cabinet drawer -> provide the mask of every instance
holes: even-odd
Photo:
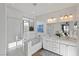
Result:
[[[62,44],[60,44],[60,55],[66,56],[67,50],[66,45]]]
[[[54,47],[59,48],[59,44],[55,42],[52,42],[52,47]]]
[[[44,41],[43,42],[43,48],[48,50],[59,54],[59,44],[56,42],[46,40]]]
[[[59,48],[54,47],[56,48],[54,48],[53,46],[52,51],[53,52],[60,54],[59,53]]]

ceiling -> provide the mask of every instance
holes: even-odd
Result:
[[[11,4],[10,5],[18,9],[24,13],[24,16],[32,18],[33,17],[47,13],[56,11],[62,9],[76,5],[73,3],[36,3],[38,4],[30,3],[13,3]]]

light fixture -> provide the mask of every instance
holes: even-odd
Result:
[[[51,17],[51,18],[48,19],[48,23],[51,23],[56,22],[56,18]]]
[[[68,15],[66,15],[65,14],[64,19],[68,19]]]
[[[63,20],[63,16],[61,16],[60,19]]]
[[[73,15],[71,14],[69,15],[65,15],[60,17],[61,20],[65,20],[68,21],[72,19],[73,17]],[[48,23],[52,23],[56,22],[56,18],[54,17],[52,17],[48,19]]]
[[[52,18],[49,18],[48,21],[48,23],[53,23],[53,22]]]
[[[56,21],[56,18],[51,19],[54,21]]]
[[[72,18],[74,16],[71,14],[70,13],[69,18]]]

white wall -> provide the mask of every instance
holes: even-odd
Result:
[[[22,26],[23,22],[22,17],[23,17],[23,13],[19,10],[9,5],[7,5],[6,9],[7,7],[7,36],[8,44],[18,41],[16,40],[16,36],[20,37],[19,38],[19,40],[22,40],[23,34],[23,24]],[[23,55],[23,47],[17,48],[15,46],[15,49],[11,51],[10,52],[8,48],[8,51],[7,55]]]
[[[7,43],[6,32],[6,26],[5,28],[6,22],[6,15],[5,8],[5,4],[0,3],[0,57],[2,55],[6,55],[6,48],[7,44],[5,43]]]
[[[17,10],[14,8],[10,6],[7,6],[7,21],[8,33],[8,43],[10,43],[16,41],[16,36],[20,35],[21,30],[22,18],[22,13],[18,10]]]
[[[68,15],[72,14],[74,16],[73,19],[76,19],[76,6],[71,6],[73,7],[70,7],[60,10],[53,12],[52,12],[45,14],[37,16],[36,19],[38,21],[40,21],[44,23],[44,29],[46,34],[46,28],[47,20],[51,17],[56,17],[57,19],[57,23],[58,21],[61,25],[61,22],[64,22],[62,21],[60,21],[60,16]],[[61,30],[59,24],[55,24],[57,25],[53,28],[56,30]],[[72,26],[71,25],[71,27],[72,27]]]

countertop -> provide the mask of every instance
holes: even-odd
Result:
[[[43,39],[47,40],[52,41],[62,44],[64,44],[74,46],[75,46],[79,47],[79,42],[78,38],[70,37],[60,37],[60,38],[56,36],[52,36],[54,37],[47,37]]]

